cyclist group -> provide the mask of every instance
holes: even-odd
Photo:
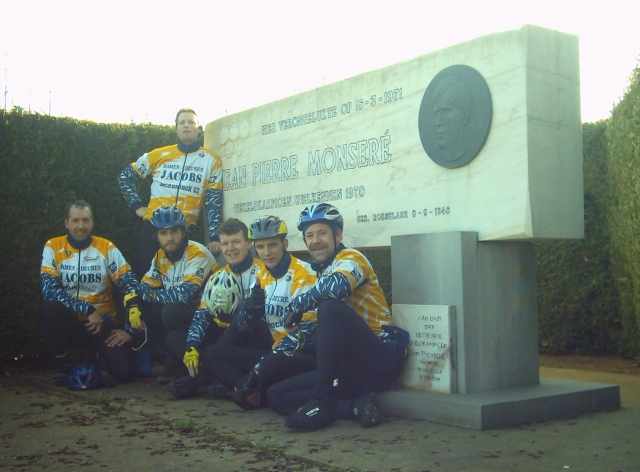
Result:
[[[363,253],[343,245],[344,219],[337,208],[325,202],[303,208],[297,223],[310,257],[310,264],[288,253],[287,224],[277,216],[265,216],[247,226],[235,217],[222,221],[223,188],[221,159],[202,146],[198,117],[192,109],[181,109],[175,119],[178,144],[151,150],[123,169],[118,179],[123,197],[141,221],[136,231],[137,246],[132,269],[114,243],[93,234],[93,211],[87,202],[80,200],[68,204],[64,221],[66,234],[46,241],[41,268],[44,332],[51,355],[63,353],[71,346],[79,347],[83,357],[66,378],[71,388],[84,388],[127,381],[140,373],[142,354],[161,353],[164,366],[159,380],[168,381],[171,394],[177,399],[200,395],[230,399],[244,409],[269,408],[284,416],[286,425],[293,430],[308,431],[323,428],[340,418],[353,419],[366,427],[380,424],[381,414],[374,394],[390,387],[400,374],[409,341],[407,332],[391,325],[391,313],[372,266]],[[206,213],[208,244],[204,245],[190,239],[203,207]],[[151,177],[150,197],[146,207],[137,191],[137,181]],[[117,297],[122,297],[125,319],[120,321]]]

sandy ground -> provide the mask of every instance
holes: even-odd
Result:
[[[533,424],[504,430],[474,431],[426,422],[390,418],[377,428],[365,430],[350,421],[341,421],[328,429],[313,433],[290,433],[283,425],[282,419],[268,411],[243,412],[231,402],[201,398],[183,401],[171,401],[163,386],[152,383],[137,382],[115,388],[78,393],[52,385],[50,372],[34,371],[9,373],[0,379],[0,471],[183,471],[201,470],[224,471],[412,471],[420,472],[461,471],[555,471],[640,472],[640,368],[636,363],[615,358],[559,357],[542,356],[541,376],[549,378],[568,378],[621,385],[622,408],[616,412],[587,415],[574,419]]]

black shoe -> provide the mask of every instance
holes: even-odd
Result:
[[[252,410],[260,408],[262,405],[262,397],[261,393],[259,389],[244,389],[240,387],[236,387],[231,394],[231,398],[237,405],[246,410]]]
[[[355,399],[353,403],[353,408],[352,408],[355,419],[362,427],[367,428],[379,425],[382,421],[382,413],[378,404],[374,393],[369,393]]]
[[[179,368],[174,365],[170,363],[165,363],[160,369],[155,379],[158,384],[164,385],[169,384],[180,378],[184,375]]]
[[[336,420],[336,403],[332,401],[311,400],[286,418],[285,423],[289,428],[299,431],[313,431],[321,429],[330,425]]]
[[[168,390],[173,396],[177,400],[184,399],[192,397],[196,395],[198,388],[199,384],[198,379],[188,376],[178,378],[169,384]]]
[[[107,388],[111,388],[115,387],[118,383],[114,376],[106,370],[101,370],[100,373],[100,380],[101,386]]]
[[[229,389],[224,385],[220,383],[214,382],[206,387],[206,393],[207,397],[215,399],[231,399],[231,393]]]
[[[248,375],[235,386],[231,394],[231,397],[234,402],[242,408],[246,410],[260,409],[262,401],[262,396],[258,384],[257,376],[253,369]]]

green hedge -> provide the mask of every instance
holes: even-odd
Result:
[[[539,333],[541,349],[546,352],[563,353],[569,352],[590,353],[617,353],[620,349],[620,320],[618,298],[610,273],[609,234],[606,214],[609,195],[607,183],[607,163],[606,122],[583,125],[585,239],[577,241],[553,241],[536,243],[538,284]]]
[[[610,188],[615,189],[610,199],[607,213],[610,230],[613,266],[612,274],[619,294],[623,332],[621,341],[623,354],[636,356],[640,351],[640,167],[640,66],[633,73],[629,87],[623,99],[614,109],[607,128],[608,164],[608,175]]]
[[[3,304],[0,320],[0,352],[3,356],[24,350],[38,351],[37,323],[39,300],[39,268],[43,244],[50,237],[64,233],[63,220],[64,206],[73,199],[80,198],[87,200],[94,206],[97,233],[113,240],[128,255],[131,250],[130,230],[134,217],[121,198],[117,182],[117,176],[122,167],[150,148],[175,142],[173,128],[147,125],[126,125],[100,124],[63,118],[56,118],[14,110],[7,113],[0,111],[0,159],[5,176],[0,192],[3,213],[0,245],[5,252],[0,270],[0,294]]]

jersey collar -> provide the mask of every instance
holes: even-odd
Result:
[[[339,252],[346,248],[342,243],[341,243],[336,246],[336,249],[333,255],[325,261],[320,263],[316,262],[311,262],[311,267],[319,274],[323,272],[333,261]]]
[[[289,268],[291,260],[291,256],[288,252],[284,252],[283,256],[280,262],[272,269],[268,268],[268,270],[272,275],[276,279],[278,279],[285,275]]]

